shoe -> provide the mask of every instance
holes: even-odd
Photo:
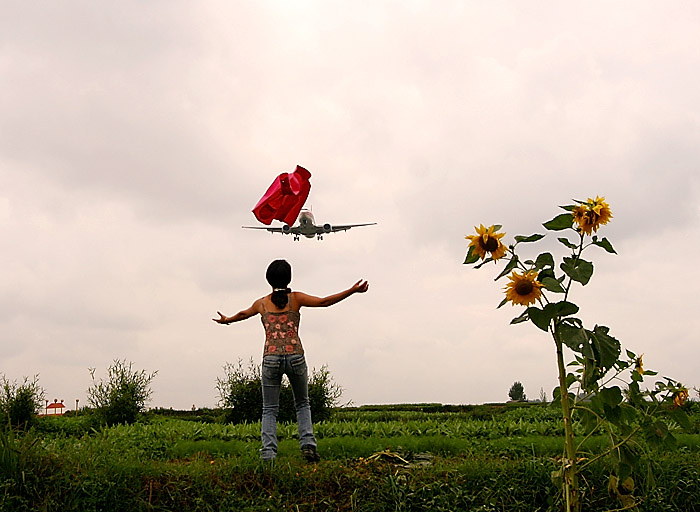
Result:
[[[320,456],[317,451],[316,447],[312,445],[307,445],[301,448],[303,458],[308,462],[317,462],[321,460]]]

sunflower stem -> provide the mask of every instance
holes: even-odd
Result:
[[[565,451],[562,463],[563,494],[565,499],[567,512],[580,512],[581,508],[577,475],[578,471],[576,464],[576,447],[573,429],[572,418],[572,411],[569,397],[566,371],[563,353],[563,345],[558,330],[558,323],[555,318],[551,331],[556,346],[561,404],[565,435]]]

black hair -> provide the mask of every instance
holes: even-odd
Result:
[[[291,290],[288,286],[291,280],[291,265],[285,260],[280,259],[272,262],[268,267],[266,274],[266,278],[268,282],[273,288],[273,292],[270,299],[277,308],[282,309],[287,306],[289,299],[289,294]]]

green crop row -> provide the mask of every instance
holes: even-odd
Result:
[[[150,415],[143,422],[106,428],[91,423],[89,417],[41,418],[36,428],[26,434],[4,433],[0,445],[0,512],[34,510],[100,511],[123,510],[251,510],[346,510],[350,511],[423,510],[535,511],[558,510],[558,495],[549,478],[562,452],[561,421],[554,409],[540,406],[496,409],[489,415],[484,407],[476,415],[467,410],[346,409],[337,411],[331,419],[316,424],[322,463],[307,466],[300,457],[295,423],[279,425],[280,451],[275,466],[263,465],[259,459],[260,423],[226,424],[179,419],[176,415]],[[657,454],[637,477],[639,493],[646,496],[640,511],[692,511],[700,501],[700,435],[675,432],[679,447],[675,452]],[[587,467],[585,493],[589,511],[614,509],[617,505],[606,492],[608,469],[602,460]],[[601,446],[607,441],[599,435],[588,438],[586,447]]]

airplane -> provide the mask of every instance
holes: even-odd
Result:
[[[363,223],[359,224],[333,225],[327,223],[322,225],[316,225],[312,212],[306,209],[302,209],[299,216],[299,223],[293,227],[286,224],[281,227],[261,227],[241,226],[245,229],[259,229],[266,230],[272,233],[293,234],[295,242],[299,240],[301,235],[310,238],[317,237],[318,240],[322,240],[324,234],[348,230],[353,227],[357,227],[373,225],[377,223]]]

